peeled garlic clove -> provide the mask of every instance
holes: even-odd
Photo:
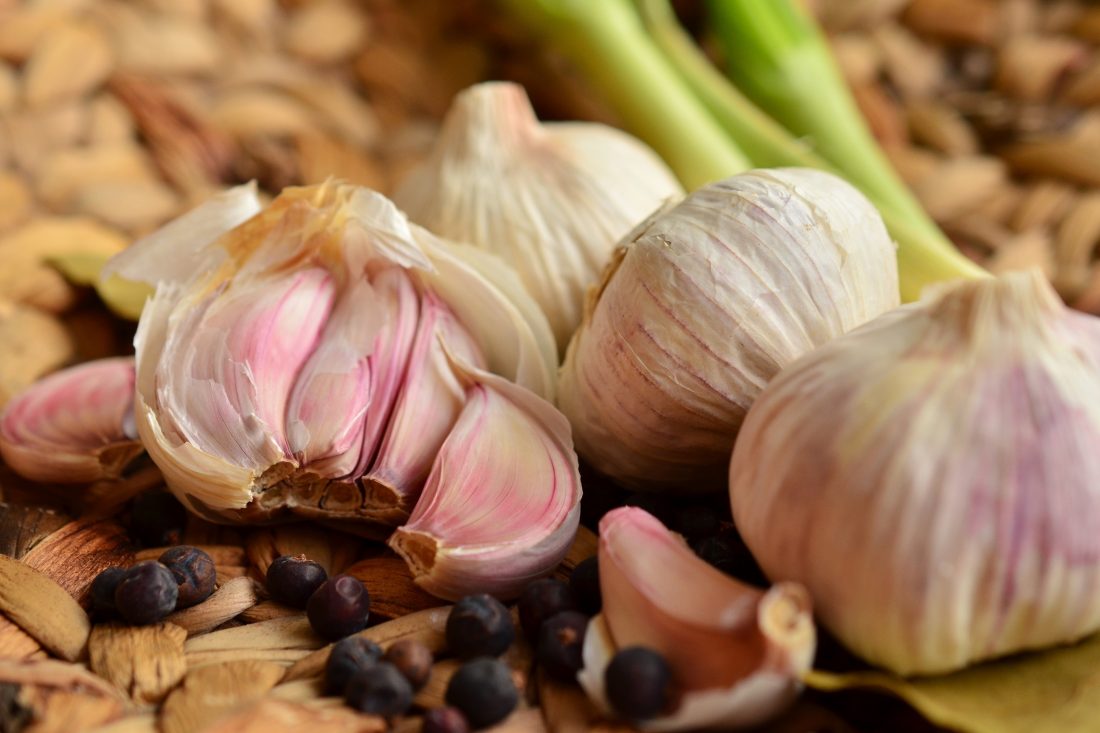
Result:
[[[625,507],[607,513],[599,524],[599,561],[603,612],[590,623],[584,650],[585,667],[577,677],[594,702],[609,710],[603,687],[604,672],[616,650],[640,644],[665,656],[682,696],[678,709],[668,715],[641,725],[646,730],[675,730],[756,725],[779,712],[795,698],[801,688],[800,678],[812,663],[816,642],[808,592],[796,583],[781,583],[765,591],[743,584],[706,563],[650,514],[638,508]]]
[[[394,533],[388,543],[409,563],[415,582],[433,595],[454,601],[472,592],[486,592],[505,599],[517,597],[530,580],[553,571],[565,555],[579,526],[581,489],[576,457],[572,450],[568,424],[560,413],[528,391],[488,373],[472,371],[463,376],[468,382],[465,406],[438,454],[424,489],[408,522]]]
[[[13,398],[0,418],[0,453],[5,463],[21,476],[40,482],[80,483],[118,477],[129,462],[144,451],[136,439],[132,417],[134,380],[134,363],[132,358],[109,358],[86,363],[57,372],[42,379]]]
[[[636,488],[710,490],[723,487],[732,445],[747,410],[770,378],[795,358],[900,303],[894,247],[876,210],[855,188],[831,174],[807,169],[754,170],[699,189],[675,206],[650,218],[626,237],[567,352],[559,383],[559,405],[571,421],[579,453],[603,473]]]
[[[500,256],[518,271],[524,284],[550,320],[559,348],[563,348],[581,319],[586,290],[596,282],[617,240],[666,199],[682,195],[682,189],[666,165],[645,144],[616,129],[593,123],[539,123],[521,85],[492,81],[473,86],[456,96],[431,157],[402,183],[394,199],[415,221],[445,237],[471,243]]]
[[[738,440],[729,472],[733,514],[743,537],[769,578],[801,582],[809,589],[822,622],[851,649],[873,663],[903,674],[940,674],[984,659],[1076,640],[1100,628],[1100,320],[1066,309],[1038,271],[964,283],[926,296],[816,350],[782,372],[755,402]]]
[[[401,393],[388,424],[387,431],[369,473],[363,478],[369,501],[383,509],[392,508],[407,515],[426,481],[437,453],[457,421],[466,399],[466,389],[454,372],[448,354],[459,361],[480,367],[484,364],[479,348],[441,299],[429,292],[423,296],[420,309],[421,317]]]

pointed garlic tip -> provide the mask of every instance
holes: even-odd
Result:
[[[225,232],[228,222],[252,212],[248,190],[229,194],[189,214],[135,246],[147,252],[128,261],[126,276],[157,282],[156,292],[145,306],[136,334],[135,424],[138,433],[171,490],[194,511],[215,521],[267,521],[288,514],[355,523],[376,534],[407,519],[466,403],[469,388],[453,370],[452,358],[476,369],[485,368],[545,396],[552,395],[556,353],[548,323],[510,271],[492,255],[445,242],[412,223],[381,193],[329,180],[321,185],[287,189],[266,207]],[[196,266],[182,277],[163,279],[157,252],[168,245],[189,246]],[[543,410],[565,420],[537,396],[524,392]],[[180,245],[190,232],[204,241]]]
[[[803,354],[899,304],[896,257],[893,244],[877,211],[855,188],[832,174],[804,169],[754,170],[705,187],[640,225],[629,236],[568,349],[559,382],[559,404],[573,426],[579,454],[600,471],[631,487],[658,490],[691,486],[701,491],[722,489],[734,440],[752,401],[780,369]]]
[[[801,677],[812,661],[817,639],[807,591],[795,583],[782,583],[764,591],[741,583],[699,559],[683,541],[642,509],[627,507],[611,511],[600,522],[599,557],[603,612],[590,625],[584,652],[585,666],[578,678],[594,701],[608,710],[603,687],[603,673],[616,650],[638,645],[649,647],[665,656],[682,697],[676,710],[643,726],[646,730],[676,730],[757,725],[781,711],[799,694]]]
[[[658,156],[641,142],[619,130],[593,123],[539,123],[521,85],[492,81],[471,87],[456,96],[431,157],[403,181],[394,198],[411,219],[444,237],[468,243],[498,255],[518,272],[524,286],[548,317],[559,349],[563,349],[582,317],[586,290],[596,282],[618,239],[665,200],[683,195],[679,183]]]
[[[388,544],[406,560],[417,584],[440,598],[455,600],[470,593],[483,592],[507,599],[516,597],[531,579],[550,573],[564,557],[579,526],[580,479],[567,423],[550,405],[524,389],[491,374],[471,370],[464,408],[437,456],[425,488],[407,524],[394,532]]]
[[[45,377],[12,399],[0,419],[0,454],[6,464],[23,477],[42,482],[81,483],[118,477],[130,462],[144,451],[136,438],[132,417],[134,393],[134,362],[131,357],[103,359],[75,366]]]
[[[737,442],[730,467],[730,494],[735,521],[751,551],[770,578],[801,583],[809,589],[821,621],[848,647],[871,662],[901,674],[934,674],[958,669],[973,662],[1076,640],[1100,628],[1100,417],[1100,320],[1065,308],[1039,273],[1017,273],[941,288],[919,302],[895,310],[803,357],[770,383],[751,410]]]

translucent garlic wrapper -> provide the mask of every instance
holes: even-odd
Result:
[[[529,577],[550,571],[566,552],[579,520],[579,479],[567,421],[550,405],[556,352],[546,320],[507,267],[482,251],[442,241],[412,224],[383,196],[357,186],[330,183],[286,190],[264,209],[245,186],[226,193],[157,232],[113,260],[102,276],[147,281],[158,287],[142,313],[137,333],[135,419],[139,437],[171,489],[194,512],[219,521],[264,521],[292,514],[346,524],[357,531],[386,536],[416,509],[419,527],[428,526],[430,552],[417,555],[414,571],[424,588],[447,597],[490,588],[501,596],[515,595]],[[472,543],[479,552],[490,542],[504,543],[519,562],[462,564],[459,579],[435,567]],[[458,504],[495,530],[431,520]],[[530,449],[521,453],[500,446],[503,432]],[[508,518],[493,515],[502,495],[507,497]],[[428,505],[417,505],[425,486],[429,487]]]
[[[899,304],[895,249],[875,208],[854,188],[831,174],[805,169],[755,170],[702,188],[677,205],[651,217],[625,238],[568,349],[559,384],[559,404],[572,424],[579,453],[601,471],[628,485],[643,489],[722,490],[735,437],[749,407],[768,381],[784,366],[810,350]]]
[[[475,85],[456,96],[430,158],[407,177],[395,195],[395,201],[415,221],[444,237],[470,243],[496,254],[517,270],[527,289],[547,315],[561,350],[581,320],[586,290],[596,283],[618,240],[666,200],[684,193],[672,173],[654,152],[638,140],[617,129],[595,123],[539,123],[522,87],[513,83],[493,82]]]
[[[1100,320],[1065,308],[1039,273],[1017,273],[942,290],[886,315],[818,349],[784,370],[757,399],[739,435],[730,467],[730,491],[735,522],[769,578],[800,583],[809,588],[819,618],[851,649],[874,663],[902,674],[941,673],[984,659],[1076,640],[1100,627]]]

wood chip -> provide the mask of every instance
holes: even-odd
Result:
[[[337,534],[315,525],[300,523],[291,525],[253,530],[248,536],[246,546],[248,560],[264,577],[270,562],[282,555],[303,555],[322,566],[330,576],[344,572],[353,564],[362,551],[363,545],[361,539],[341,533]]]
[[[162,733],[198,733],[222,716],[237,707],[259,699],[277,683],[283,674],[283,667],[274,663],[250,661],[237,661],[202,667],[188,672],[181,685],[168,696],[163,707],[160,721]]]
[[[902,16],[902,21],[918,34],[954,43],[990,45],[997,41],[1000,28],[999,7],[995,0],[911,0]]]
[[[911,100],[906,106],[906,117],[910,131],[915,141],[948,155],[963,156],[976,154],[979,150],[978,140],[973,130],[957,111],[941,101],[935,99]]]
[[[315,634],[305,616],[289,616],[213,632],[195,637],[187,641],[185,649],[188,653],[204,651],[227,650],[277,650],[281,649],[314,650],[325,645],[325,641]]]
[[[24,558],[26,564],[51,578],[82,604],[86,605],[90,586],[96,575],[109,566],[129,566],[133,561],[133,549],[131,541],[124,528],[116,520],[91,517],[86,517],[69,523],[49,535],[30,550]]]
[[[86,613],[68,592],[48,576],[19,561],[0,555],[0,609],[13,621],[55,655],[70,661],[76,660],[84,653],[91,627]]]
[[[55,318],[34,308],[0,298],[0,341],[5,347],[5,356],[0,362],[0,407],[14,395],[27,387],[39,377],[64,365],[74,354],[75,348],[69,335],[62,324]],[[3,271],[0,267],[0,283],[4,280]]]
[[[195,606],[171,614],[165,620],[184,628],[192,636],[208,632],[236,616],[256,603],[259,598],[259,587],[252,578],[243,577],[230,580],[220,587],[205,601]]]
[[[185,630],[169,622],[150,626],[124,626],[116,624],[98,624],[92,630],[88,646],[90,668],[97,674],[127,693],[138,704],[158,703],[182,680],[187,668],[184,651]]]
[[[437,662],[432,666],[431,673],[427,682],[415,695],[413,704],[424,709],[428,709],[446,705],[445,694],[451,679],[461,665],[462,661],[454,659],[448,659]]]
[[[369,590],[371,601],[371,614],[383,618],[392,619],[415,612],[440,606],[444,603],[416,585],[406,563],[397,554],[387,553],[377,557],[365,559],[347,568],[345,572],[361,580]]]
[[[61,100],[80,97],[94,89],[108,77],[113,67],[113,55],[107,38],[95,25],[85,22],[71,22],[51,30],[36,44],[25,70],[24,98],[28,105],[34,107]]]
[[[437,653],[446,648],[445,625],[452,606],[445,606],[415,613],[383,623],[360,632],[356,635],[375,642],[385,649],[395,642],[402,639],[413,639],[427,646],[430,651]],[[321,674],[331,652],[332,645],[328,645],[307,656],[287,670],[285,681],[291,681],[316,676]]]
[[[284,43],[289,52],[305,60],[318,63],[334,63],[351,57],[362,44],[368,30],[367,18],[360,8],[343,0],[321,0],[303,6],[292,14],[286,27]]]
[[[216,723],[205,729],[205,733],[300,733],[305,730],[311,733],[382,733],[389,728],[385,719],[376,716],[364,715],[344,706],[337,706],[324,708],[276,699],[263,699],[238,712],[222,718]]]

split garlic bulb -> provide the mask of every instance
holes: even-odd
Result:
[[[875,208],[856,189],[832,174],[806,169],[753,170],[702,188],[676,206],[655,215],[626,237],[568,350],[559,383],[559,404],[572,424],[579,453],[601,471],[627,485],[645,489],[720,490],[724,485],[731,448],[746,411],[769,380],[785,365],[810,350],[899,304],[895,249]]]
[[[868,660],[902,674],[943,673],[983,659],[1075,640],[1100,627],[1100,319],[1066,309],[1039,273],[1018,273],[964,284],[926,296],[816,350],[783,371],[760,395],[744,423],[730,465],[730,492],[735,522],[769,578],[802,583],[810,590],[818,617],[848,646]]]
[[[654,152],[627,133],[601,124],[572,122],[539,124],[521,85],[492,81],[473,86],[456,96],[430,158],[405,179],[393,199],[411,219],[444,237],[473,244],[499,255],[518,272],[527,288],[548,317],[561,350],[581,320],[586,289],[595,284],[618,239],[667,199],[684,193],[671,172]]]
[[[424,589],[448,599],[479,591],[514,597],[531,578],[551,571],[565,554],[579,524],[580,483],[568,422],[550,403],[557,356],[549,326],[512,271],[488,253],[443,241],[411,223],[381,194],[335,181],[316,186],[287,189],[264,209],[247,187],[236,188],[191,212],[113,259],[102,276],[148,281],[157,288],[141,315],[137,333],[134,411],[137,434],[171,490],[193,511],[216,521],[261,521],[293,514],[335,522],[382,537],[409,520],[391,539]]]

